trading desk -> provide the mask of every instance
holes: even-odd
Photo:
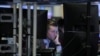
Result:
[[[55,49],[37,49],[37,56],[55,56]]]

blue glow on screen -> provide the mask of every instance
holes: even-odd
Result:
[[[98,15],[100,18],[100,3],[98,3]]]
[[[0,7],[5,8],[11,8],[11,6],[9,5],[0,5]]]

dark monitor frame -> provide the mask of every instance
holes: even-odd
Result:
[[[82,3],[83,4],[79,3],[64,3],[64,11],[63,9],[64,13],[64,27],[65,31],[64,36],[64,46],[62,47],[65,47],[74,37],[74,40],[70,43],[68,47],[67,47],[62,51],[65,53],[62,53],[66,56],[73,56],[71,55],[76,53],[74,52],[78,53],[76,52],[81,51],[75,56],[83,56],[81,55],[86,56],[87,55],[86,52],[87,54],[87,49],[82,49],[84,50],[79,49],[79,50],[76,48],[80,47],[78,48],[82,47],[81,48],[83,47],[82,44],[86,43],[86,38],[87,40],[86,36],[84,36],[86,33],[86,29],[85,25],[86,27],[86,23],[87,9],[87,4],[85,3],[86,4]],[[90,50],[90,56],[96,56],[97,54],[98,48],[98,44],[97,46],[98,42],[98,36],[99,26],[98,28],[99,24],[99,20],[98,11],[98,6],[96,5],[91,5],[91,14],[90,12],[91,16],[90,23],[90,27],[91,29],[90,30],[91,34],[90,32],[90,37],[91,37],[89,41],[90,41],[91,49],[90,47],[91,52]],[[81,28],[81,26],[84,27],[84,28]],[[75,28],[76,26],[76,30]],[[80,44],[77,44],[78,43]]]

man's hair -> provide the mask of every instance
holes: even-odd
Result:
[[[50,19],[49,19],[47,23],[47,29],[49,29],[49,26],[58,26],[58,25],[57,21]]]
[[[58,26],[60,27],[64,27],[64,19],[59,19],[58,22]]]

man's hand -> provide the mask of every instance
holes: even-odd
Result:
[[[58,45],[60,45],[59,39],[59,35],[57,35],[57,36],[53,42]]]

